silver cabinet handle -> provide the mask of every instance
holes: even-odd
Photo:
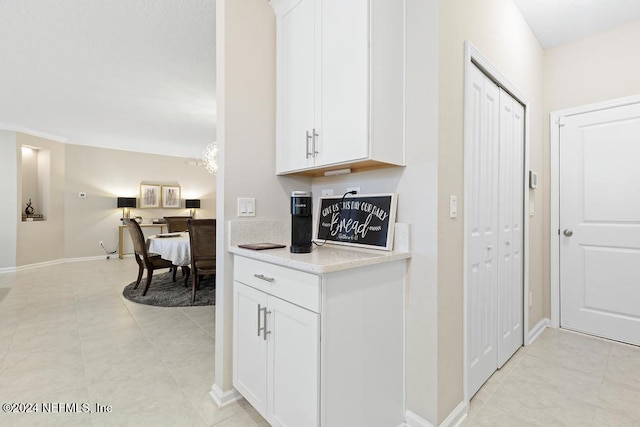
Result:
[[[563,232],[563,234],[567,237],[571,237],[573,235],[573,231],[570,229],[565,229]]]
[[[312,141],[312,156],[315,158],[318,153],[316,145],[317,138],[319,137],[319,134],[317,133],[315,128],[313,128],[312,132],[313,136]]]
[[[270,312],[272,311],[267,311],[266,307],[265,306],[263,313],[263,325],[264,323],[263,332],[263,339],[266,340],[267,340],[267,335],[272,333],[269,331],[267,329],[267,315],[272,313]]]
[[[314,139],[310,133],[308,132],[310,131],[306,131],[306,159],[307,159],[311,156],[313,156],[313,153],[309,151],[310,144],[309,144],[312,139]]]
[[[275,278],[271,277],[268,277],[262,274],[254,274],[254,278],[255,277],[262,280],[269,282],[274,282]]]
[[[266,310],[266,308],[262,308],[260,304],[259,303],[257,307],[258,311],[257,320],[258,324],[257,335],[259,337],[261,332],[264,328],[265,327],[261,327],[261,312],[263,309]]]

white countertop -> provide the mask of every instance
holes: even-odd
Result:
[[[314,245],[311,253],[305,254],[297,254],[291,253],[289,247],[280,249],[252,250],[240,248],[236,246],[230,246],[229,251],[237,255],[315,274],[321,274],[382,263],[395,261],[410,258],[412,254],[408,251],[387,251],[371,249],[362,249],[329,244],[319,247]]]

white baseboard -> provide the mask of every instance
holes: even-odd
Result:
[[[20,266],[0,268],[0,274],[5,273],[10,273],[44,267],[73,262],[92,261],[108,259],[106,253],[105,255],[85,257],[71,258],[66,258],[25,265]],[[117,254],[110,254],[109,257],[114,259],[118,258]]]
[[[547,318],[543,318],[529,331],[528,336],[528,344],[526,345],[531,345],[542,333],[547,327],[550,327],[551,321]]]
[[[468,411],[468,405],[463,401],[461,401],[440,425],[440,427],[456,427],[460,425],[462,421],[466,418]]]
[[[213,385],[209,393],[214,401],[219,407],[223,407],[242,398],[242,395],[234,389],[229,390],[224,392],[219,388],[217,384],[213,384]]]
[[[430,423],[426,420],[421,417],[410,411],[405,411],[405,427],[436,427]]]
[[[462,400],[439,426],[440,427],[457,427],[467,416],[467,404]],[[405,422],[404,427],[435,427],[434,425],[421,417],[410,411],[406,411],[405,416]]]
[[[67,261],[64,259],[57,259],[59,260],[54,260],[37,263],[19,266],[11,267],[4,268],[0,269],[0,273],[5,273],[16,272],[38,268],[56,265],[65,263]]]

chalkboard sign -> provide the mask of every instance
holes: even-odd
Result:
[[[397,194],[393,193],[348,196],[344,197],[340,196],[320,197],[317,207],[315,234],[316,241],[323,242],[372,248],[386,250],[392,250],[397,203]]]

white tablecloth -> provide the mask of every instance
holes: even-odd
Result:
[[[149,252],[159,254],[164,259],[171,261],[174,265],[181,266],[189,266],[191,261],[190,254],[190,248],[188,232],[183,232],[177,237],[164,237],[150,236],[147,240],[148,248]]]

